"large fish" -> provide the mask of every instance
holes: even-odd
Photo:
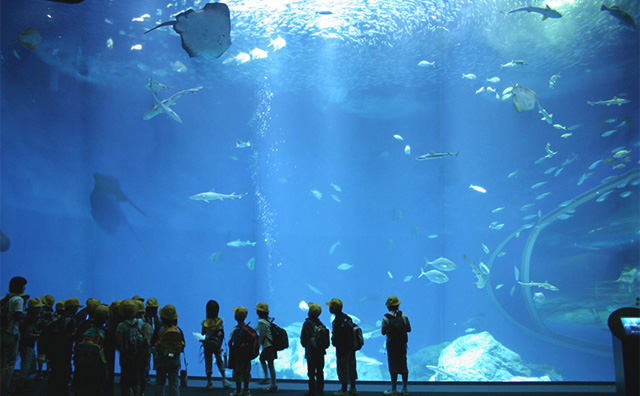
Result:
[[[513,102],[515,107],[518,112],[530,111],[536,106],[537,100],[537,94],[533,90],[519,86],[517,84],[513,86],[512,95],[513,93]]]
[[[456,156],[458,156],[459,152],[454,153],[450,152],[444,153],[436,153],[432,152],[416,157],[416,160],[422,161],[426,160],[439,159],[447,157]]]
[[[634,18],[627,12],[621,9],[620,7],[616,6],[609,7],[603,4],[601,7],[601,11],[608,11],[612,16],[618,20],[621,25],[631,30],[636,30],[636,23]]]
[[[560,13],[552,9],[547,5],[545,5],[545,8],[535,7],[531,6],[518,8],[502,13],[509,14],[519,12],[525,12],[529,13],[533,12],[541,14],[543,18],[542,19],[543,21],[549,18],[561,18],[562,16]]]
[[[223,3],[208,3],[202,9],[198,10],[189,9],[176,15],[174,21],[168,21],[160,24],[145,32],[145,34],[163,26],[172,26],[175,32],[181,36],[183,49],[192,57],[201,56],[218,58],[228,49],[231,44],[230,33],[230,15],[228,6]]]
[[[112,176],[104,175],[94,172],[93,176],[95,183],[94,188],[90,195],[91,213],[94,220],[102,229],[111,234],[115,233],[117,229],[121,224],[126,224],[130,229],[131,227],[128,223],[119,203],[126,202],[143,215],[147,215],[127,197],[121,189],[118,179]]]

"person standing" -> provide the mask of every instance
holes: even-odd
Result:
[[[275,359],[277,359],[277,352],[275,347],[273,344],[273,336],[271,330],[271,322],[269,319],[269,308],[268,304],[264,302],[260,302],[256,307],[256,312],[259,318],[257,330],[259,336],[259,340],[262,350],[259,360],[262,366],[264,377],[258,384],[270,384],[264,391],[270,393],[276,392],[278,388],[276,382],[276,375],[274,363]]]
[[[347,395],[347,388],[350,384],[349,394],[353,395],[357,394],[356,386],[357,372],[354,344],[354,325],[352,320],[348,315],[343,312],[343,304],[340,299],[334,298],[325,304],[330,307],[330,313],[335,315],[332,328],[332,338],[331,336],[332,345],[336,348],[337,368],[338,378],[341,385],[341,389],[333,394],[336,396],[343,396]]]
[[[204,351],[205,371],[207,378],[206,390],[213,390],[211,378],[213,371],[213,358],[215,357],[217,367],[221,375],[223,388],[231,388],[231,383],[227,380],[226,376],[222,354],[222,347],[224,340],[224,326],[223,321],[219,316],[219,304],[214,300],[209,300],[206,305],[206,318],[202,323],[202,327],[201,334],[205,337],[202,341]]]
[[[19,324],[24,316],[24,300],[21,296],[24,292],[26,288],[27,280],[22,277],[18,276],[11,279],[9,285],[9,293],[0,300],[1,312],[0,325],[1,323],[0,336],[0,365],[1,375],[0,384],[1,388],[0,391],[2,395],[7,395],[17,358],[19,341],[20,336],[19,331]]]
[[[319,317],[322,311],[320,305],[313,303],[308,303],[309,309],[308,316],[303,325],[301,333],[301,344],[305,349],[305,357],[307,364],[309,383],[309,391],[304,395],[311,396],[323,394],[324,386],[324,358],[326,351],[330,344],[329,331],[320,320]]]
[[[382,335],[386,335],[387,339],[386,344],[389,370],[391,378],[391,389],[384,391],[384,395],[397,395],[397,382],[398,374],[402,375],[402,381],[403,385],[402,392],[403,395],[408,395],[408,390],[407,386],[408,382],[407,353],[408,333],[412,331],[409,320],[405,313],[399,310],[400,302],[396,296],[391,296],[386,300],[386,305],[389,312],[384,315],[382,322]]]
[[[166,305],[160,311],[160,316],[162,320],[162,325],[156,331],[152,337],[151,343],[154,347],[154,362],[156,373],[155,396],[162,396],[164,393],[165,383],[168,383],[166,396],[179,396],[180,392],[180,382],[179,378],[181,366],[180,359],[180,354],[184,351],[185,341],[183,331],[177,326],[178,316],[176,309],[173,305]]]

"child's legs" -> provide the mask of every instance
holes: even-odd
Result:
[[[212,374],[212,370],[213,352],[205,348],[204,351],[205,371],[207,377],[209,380]]]

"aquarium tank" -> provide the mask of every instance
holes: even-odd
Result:
[[[227,336],[234,325],[233,307],[247,306],[250,325],[257,326],[256,303],[268,302],[271,317],[288,331],[290,347],[278,353],[277,378],[306,379],[306,369],[299,333],[311,302],[322,305],[321,321],[331,324],[327,301],[337,297],[364,333],[365,344],[356,356],[360,380],[389,379],[385,342],[380,330],[388,296],[397,296],[412,325],[408,346],[409,378],[413,381],[614,381],[614,368],[607,316],[618,308],[634,305],[639,292],[640,181],[638,1],[626,0],[474,1],[410,0],[229,0],[219,4],[198,0],[88,0],[74,4],[43,0],[1,1],[1,285],[6,293],[11,276],[25,276],[30,296],[53,295],[57,300],[98,298],[105,304],[137,295],[175,306],[187,339],[185,355],[190,375],[205,375],[198,335],[209,299],[218,301]],[[325,377],[336,380],[334,347],[326,355]],[[256,364],[253,377],[263,375]]]

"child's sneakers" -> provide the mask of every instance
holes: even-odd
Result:
[[[267,385],[271,383],[270,379],[268,378],[264,378],[258,381],[259,386],[260,385]]]
[[[278,387],[276,386],[278,385],[272,385],[264,389],[264,392],[269,393],[273,393],[277,392]]]
[[[393,389],[389,389],[387,390],[382,393],[386,396],[393,396],[398,395],[398,394],[397,390]]]
[[[408,396],[409,393],[407,388],[406,387],[402,389],[402,395],[404,396]]]
[[[213,385],[211,381],[208,381],[205,387],[205,389],[209,390],[213,390]]]
[[[225,378],[224,378],[222,382],[223,386],[223,388],[231,388],[232,384],[232,383]]]

